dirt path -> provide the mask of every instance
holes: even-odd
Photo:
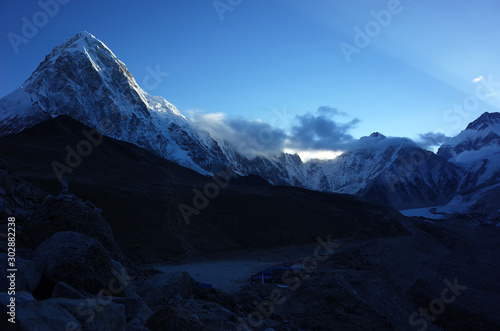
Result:
[[[283,261],[269,262],[264,262],[248,260],[230,260],[226,261],[217,261],[177,265],[165,264],[158,264],[151,267],[164,272],[186,271],[197,281],[210,284],[216,288],[228,293],[238,291],[242,287],[250,283],[250,276],[261,270],[273,266]]]

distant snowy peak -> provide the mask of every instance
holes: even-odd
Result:
[[[497,112],[493,113],[485,112],[478,118],[467,126],[466,130],[472,130],[481,131],[490,130],[488,129],[499,131],[500,129],[500,113]]]
[[[388,148],[416,147],[418,147],[416,143],[412,140],[407,138],[399,137],[388,137],[378,132],[374,132],[368,136],[363,136],[358,140],[354,142],[350,143],[349,150],[350,148],[350,152],[364,152],[377,153],[377,154],[381,153]]]
[[[308,168],[307,187],[312,189],[337,192],[357,195],[378,203],[391,205],[398,208],[405,208],[421,204],[432,204],[438,201],[447,202],[456,193],[461,175],[454,165],[430,152],[420,148],[412,141],[404,138],[386,137],[377,132],[359,140],[355,149],[346,152],[334,159],[325,161],[310,162],[306,164]]]
[[[456,136],[452,138],[445,144],[440,147],[437,154],[446,158],[451,162],[467,171],[461,183],[459,193],[468,196],[474,192],[485,191],[484,198],[493,192],[488,189],[499,185],[500,179],[500,113],[484,113],[477,119],[469,124],[466,129]]]
[[[456,136],[452,138],[440,147],[437,154],[453,162],[462,163],[465,161],[471,163],[488,157],[488,153],[484,153],[487,149],[496,148],[500,148],[500,113],[491,113],[485,112],[479,118],[469,124],[466,129]],[[461,157],[462,154],[466,156]]]

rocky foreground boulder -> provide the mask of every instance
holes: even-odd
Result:
[[[88,201],[84,201],[70,194],[61,194],[55,197],[53,196],[45,197],[30,220],[24,227],[22,239],[29,247],[34,248],[38,247],[42,242],[48,239],[57,232],[68,231],[74,231],[85,235],[98,241],[111,255],[116,260],[123,262],[123,256],[114,239],[111,228],[101,215],[101,210]]]
[[[12,324],[8,322],[3,318],[0,322],[0,328],[3,330],[38,330],[42,331],[65,330],[82,330],[81,324],[68,311],[58,304],[54,302],[44,301],[37,301],[28,293],[21,293],[15,296],[17,301],[16,307],[16,323]],[[7,305],[9,298],[6,293],[0,293],[0,301],[3,306]]]
[[[109,280],[113,278],[111,271],[113,267],[110,254],[98,241],[76,232],[67,231],[56,233],[37,248],[34,254],[35,260],[44,264],[44,282],[43,286],[50,288],[50,293],[57,282],[63,281],[76,288],[80,288],[91,294],[96,294],[107,286]]]
[[[57,305],[63,308],[73,316],[77,320],[81,327],[81,330],[124,330],[127,324],[126,317],[126,310],[124,305],[116,303],[112,301],[107,301],[100,304],[96,301],[90,300],[81,300],[62,298],[53,298],[43,301],[44,304],[53,305]]]

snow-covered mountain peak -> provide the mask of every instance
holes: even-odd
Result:
[[[78,33],[74,36],[80,38],[89,38],[97,40],[97,38],[95,36],[90,33],[86,31],[82,31]]]
[[[114,138],[134,143],[170,160],[205,174],[209,168],[219,169],[225,161],[217,144],[206,132],[194,129],[187,119],[171,104],[161,97],[151,96],[140,87],[126,67],[105,44],[88,32],[80,32],[52,50],[20,88],[0,100],[0,120],[5,128],[0,128],[0,135],[13,133],[52,117],[67,115]]]
[[[462,179],[461,191],[469,193],[482,190],[486,187],[494,187],[498,185],[500,177],[500,113],[484,113],[477,119],[469,124],[466,129],[456,136],[450,139],[438,149],[437,154],[445,158],[456,165],[467,170],[467,175]],[[483,197],[487,199],[487,194]]]
[[[60,45],[54,48],[50,54],[48,54],[31,76],[22,86],[29,92],[31,84],[39,84],[36,82],[47,75],[47,71],[58,71],[72,80],[72,75],[78,74],[87,69],[85,64],[90,64],[89,68],[91,68],[103,77],[109,80],[120,78],[118,77],[109,77],[111,73],[105,74],[103,73],[112,70],[115,68],[127,78],[129,85],[135,89],[139,89],[139,87],[123,62],[121,62],[105,44],[88,32],[84,31],[77,34]],[[72,66],[78,62],[79,66]]]
[[[113,59],[117,60],[117,58],[109,48],[105,44],[90,33],[86,31],[82,31],[77,34],[60,45],[54,48],[51,54],[48,55],[48,57],[60,55],[65,52],[79,52],[84,53],[89,50],[96,51],[102,51],[108,53]]]
[[[491,113],[485,112],[477,119],[469,124],[466,129],[456,136],[450,139],[438,149],[437,154],[453,161],[462,163],[466,161],[470,163],[481,160],[488,157],[487,148],[498,148],[500,145],[500,113]],[[462,154],[462,158],[458,156]]]
[[[479,118],[478,118],[467,126],[466,130],[471,130],[482,131],[490,129],[496,130],[492,127],[494,127],[498,126],[499,127],[496,131],[500,130],[500,113],[495,112],[495,113],[484,112]]]
[[[93,35],[87,31],[83,31],[78,33],[74,36],[63,43],[59,46],[55,48],[57,49],[61,49],[68,48],[66,49],[76,48],[79,46],[94,47],[98,46],[102,46],[108,48],[102,42]]]
[[[170,117],[172,121],[178,121],[178,126],[186,127],[186,119],[174,106],[161,97],[152,96],[145,92],[137,83],[127,68],[104,43],[84,30],[53,49],[40,64],[27,81],[23,84],[22,89],[29,94],[31,100],[37,103],[41,110],[52,116],[59,114],[60,110],[60,104],[54,105],[51,101],[58,98],[62,95],[70,93],[79,96],[83,90],[92,96],[91,101],[95,101],[99,97],[108,99],[114,103],[113,113],[131,114],[138,113],[147,117],[153,116]],[[85,98],[84,103],[90,100]]]

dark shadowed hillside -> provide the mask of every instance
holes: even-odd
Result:
[[[321,193],[297,188],[272,186],[256,176],[239,178],[234,174],[221,176],[217,181],[154,155],[132,144],[105,137],[88,152],[84,149],[92,139],[82,133],[91,129],[66,116],[60,116],[37,125],[20,133],[0,138],[1,156],[7,159],[13,171],[25,178],[39,183],[51,193],[59,193],[61,186],[52,167],[53,162],[59,162],[58,169],[75,165],[70,174],[67,170],[63,176],[69,184],[69,190],[82,198],[90,200],[103,210],[103,215],[111,225],[118,242],[125,254],[137,261],[149,262],[224,250],[257,247],[266,247],[311,242],[319,235],[330,234],[334,237],[378,238],[398,235],[406,232],[400,224],[404,217],[392,209],[371,204],[347,195]],[[76,152],[79,145],[83,155],[78,162],[78,156],[73,155],[66,160],[70,149]],[[188,225],[179,207],[182,203],[185,215],[190,214]],[[212,198],[200,197],[202,193]]]

